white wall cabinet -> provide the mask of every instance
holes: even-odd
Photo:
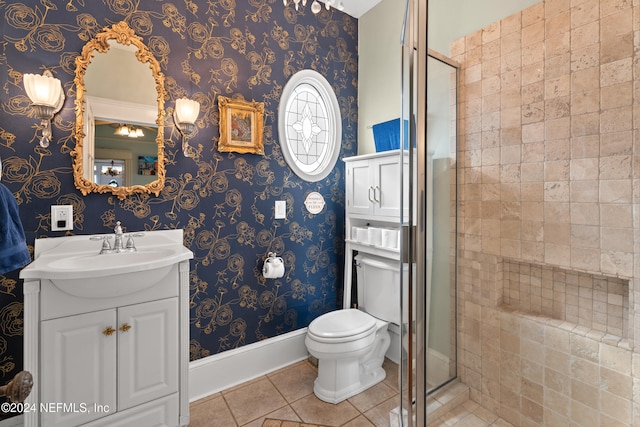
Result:
[[[395,230],[397,234],[408,217],[408,200],[403,200],[402,194],[408,194],[408,155],[403,155],[401,160],[400,149],[378,153],[344,158],[345,165],[346,195],[345,230],[345,284],[343,304],[346,308],[350,304],[353,251],[363,252],[392,259],[399,259],[400,251],[398,242],[399,238],[395,240],[396,246],[380,244],[368,241],[364,242],[355,235],[355,230],[374,228]],[[401,178],[404,184],[401,188]]]
[[[126,295],[98,298],[71,295],[60,290],[55,284],[55,279],[25,277],[25,369],[34,374],[34,389],[26,402],[31,411],[25,411],[25,426],[38,426],[118,426],[122,427],[165,426],[169,427],[184,426],[189,423],[188,400],[188,281],[190,251],[185,252],[152,287]],[[166,233],[182,246],[182,230],[147,233]],[[88,242],[88,236],[73,236],[59,239],[77,239],[82,237]],[[149,247],[159,248],[150,237]],[[65,248],[54,244],[53,249]]]
[[[398,221],[400,217],[400,211],[402,207],[402,199],[400,189],[401,165],[398,150],[345,158],[346,170],[346,199],[348,216],[355,218],[361,218],[370,220],[391,221]]]

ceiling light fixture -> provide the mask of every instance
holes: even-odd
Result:
[[[131,125],[123,124],[118,126],[114,132],[115,135],[122,136],[126,136],[131,138],[135,138],[144,137],[144,133],[141,127],[137,128]]]
[[[122,136],[128,136],[130,132],[129,126],[124,124],[119,126],[118,127],[114,133],[115,135]]]

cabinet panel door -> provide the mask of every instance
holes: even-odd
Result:
[[[376,215],[393,217],[400,221],[400,215],[401,196],[400,187],[400,165],[397,159],[391,159],[391,161],[381,162],[376,164],[378,174],[378,178],[375,189],[376,209]]]
[[[178,395],[174,394],[136,407],[99,420],[83,427],[174,427],[179,425],[179,417],[178,413],[179,401]]]
[[[93,411],[94,405],[108,406],[114,413],[116,409],[116,350],[117,336],[113,331],[110,335],[102,333],[109,327],[115,332],[116,322],[116,310],[106,310],[91,313],[66,317],[42,322],[42,348],[41,391],[40,402],[48,407],[47,411],[41,411],[42,426],[66,426],[83,424],[109,414]],[[59,407],[54,404],[67,404],[67,407]]]
[[[361,214],[366,215],[371,213],[373,208],[372,200],[373,190],[370,181],[370,172],[369,161],[363,162],[354,162],[347,166],[346,188],[347,200],[347,207],[349,214]]]
[[[119,363],[118,382],[118,410],[122,410],[178,391],[179,352],[178,343],[178,297],[118,308],[118,359]]]

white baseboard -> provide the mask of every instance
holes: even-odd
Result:
[[[304,340],[308,328],[298,330],[269,339],[194,361],[189,364],[189,402],[197,400],[274,371],[307,358],[308,354]]]

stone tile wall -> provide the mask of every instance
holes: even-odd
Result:
[[[461,64],[459,95],[459,218],[460,242],[458,275],[459,319],[459,375],[471,387],[471,398],[518,426],[640,426],[640,357],[633,344],[640,340],[640,268],[640,164],[637,149],[640,136],[640,0],[546,0],[463,38],[452,45],[453,59]],[[580,316],[580,287],[577,291],[577,314],[565,304],[565,319],[552,319],[557,295],[540,306],[538,314],[525,311],[501,303],[514,303],[511,271],[514,265],[556,269],[577,277],[609,277],[628,283],[628,311],[622,291],[622,334],[617,316],[604,326],[603,310],[592,308],[591,325],[584,324],[587,314]]]
[[[511,308],[531,314],[541,314],[553,319],[562,320],[590,329],[623,338],[628,338],[629,281],[622,279],[573,271],[557,267],[503,260],[503,303]]]

